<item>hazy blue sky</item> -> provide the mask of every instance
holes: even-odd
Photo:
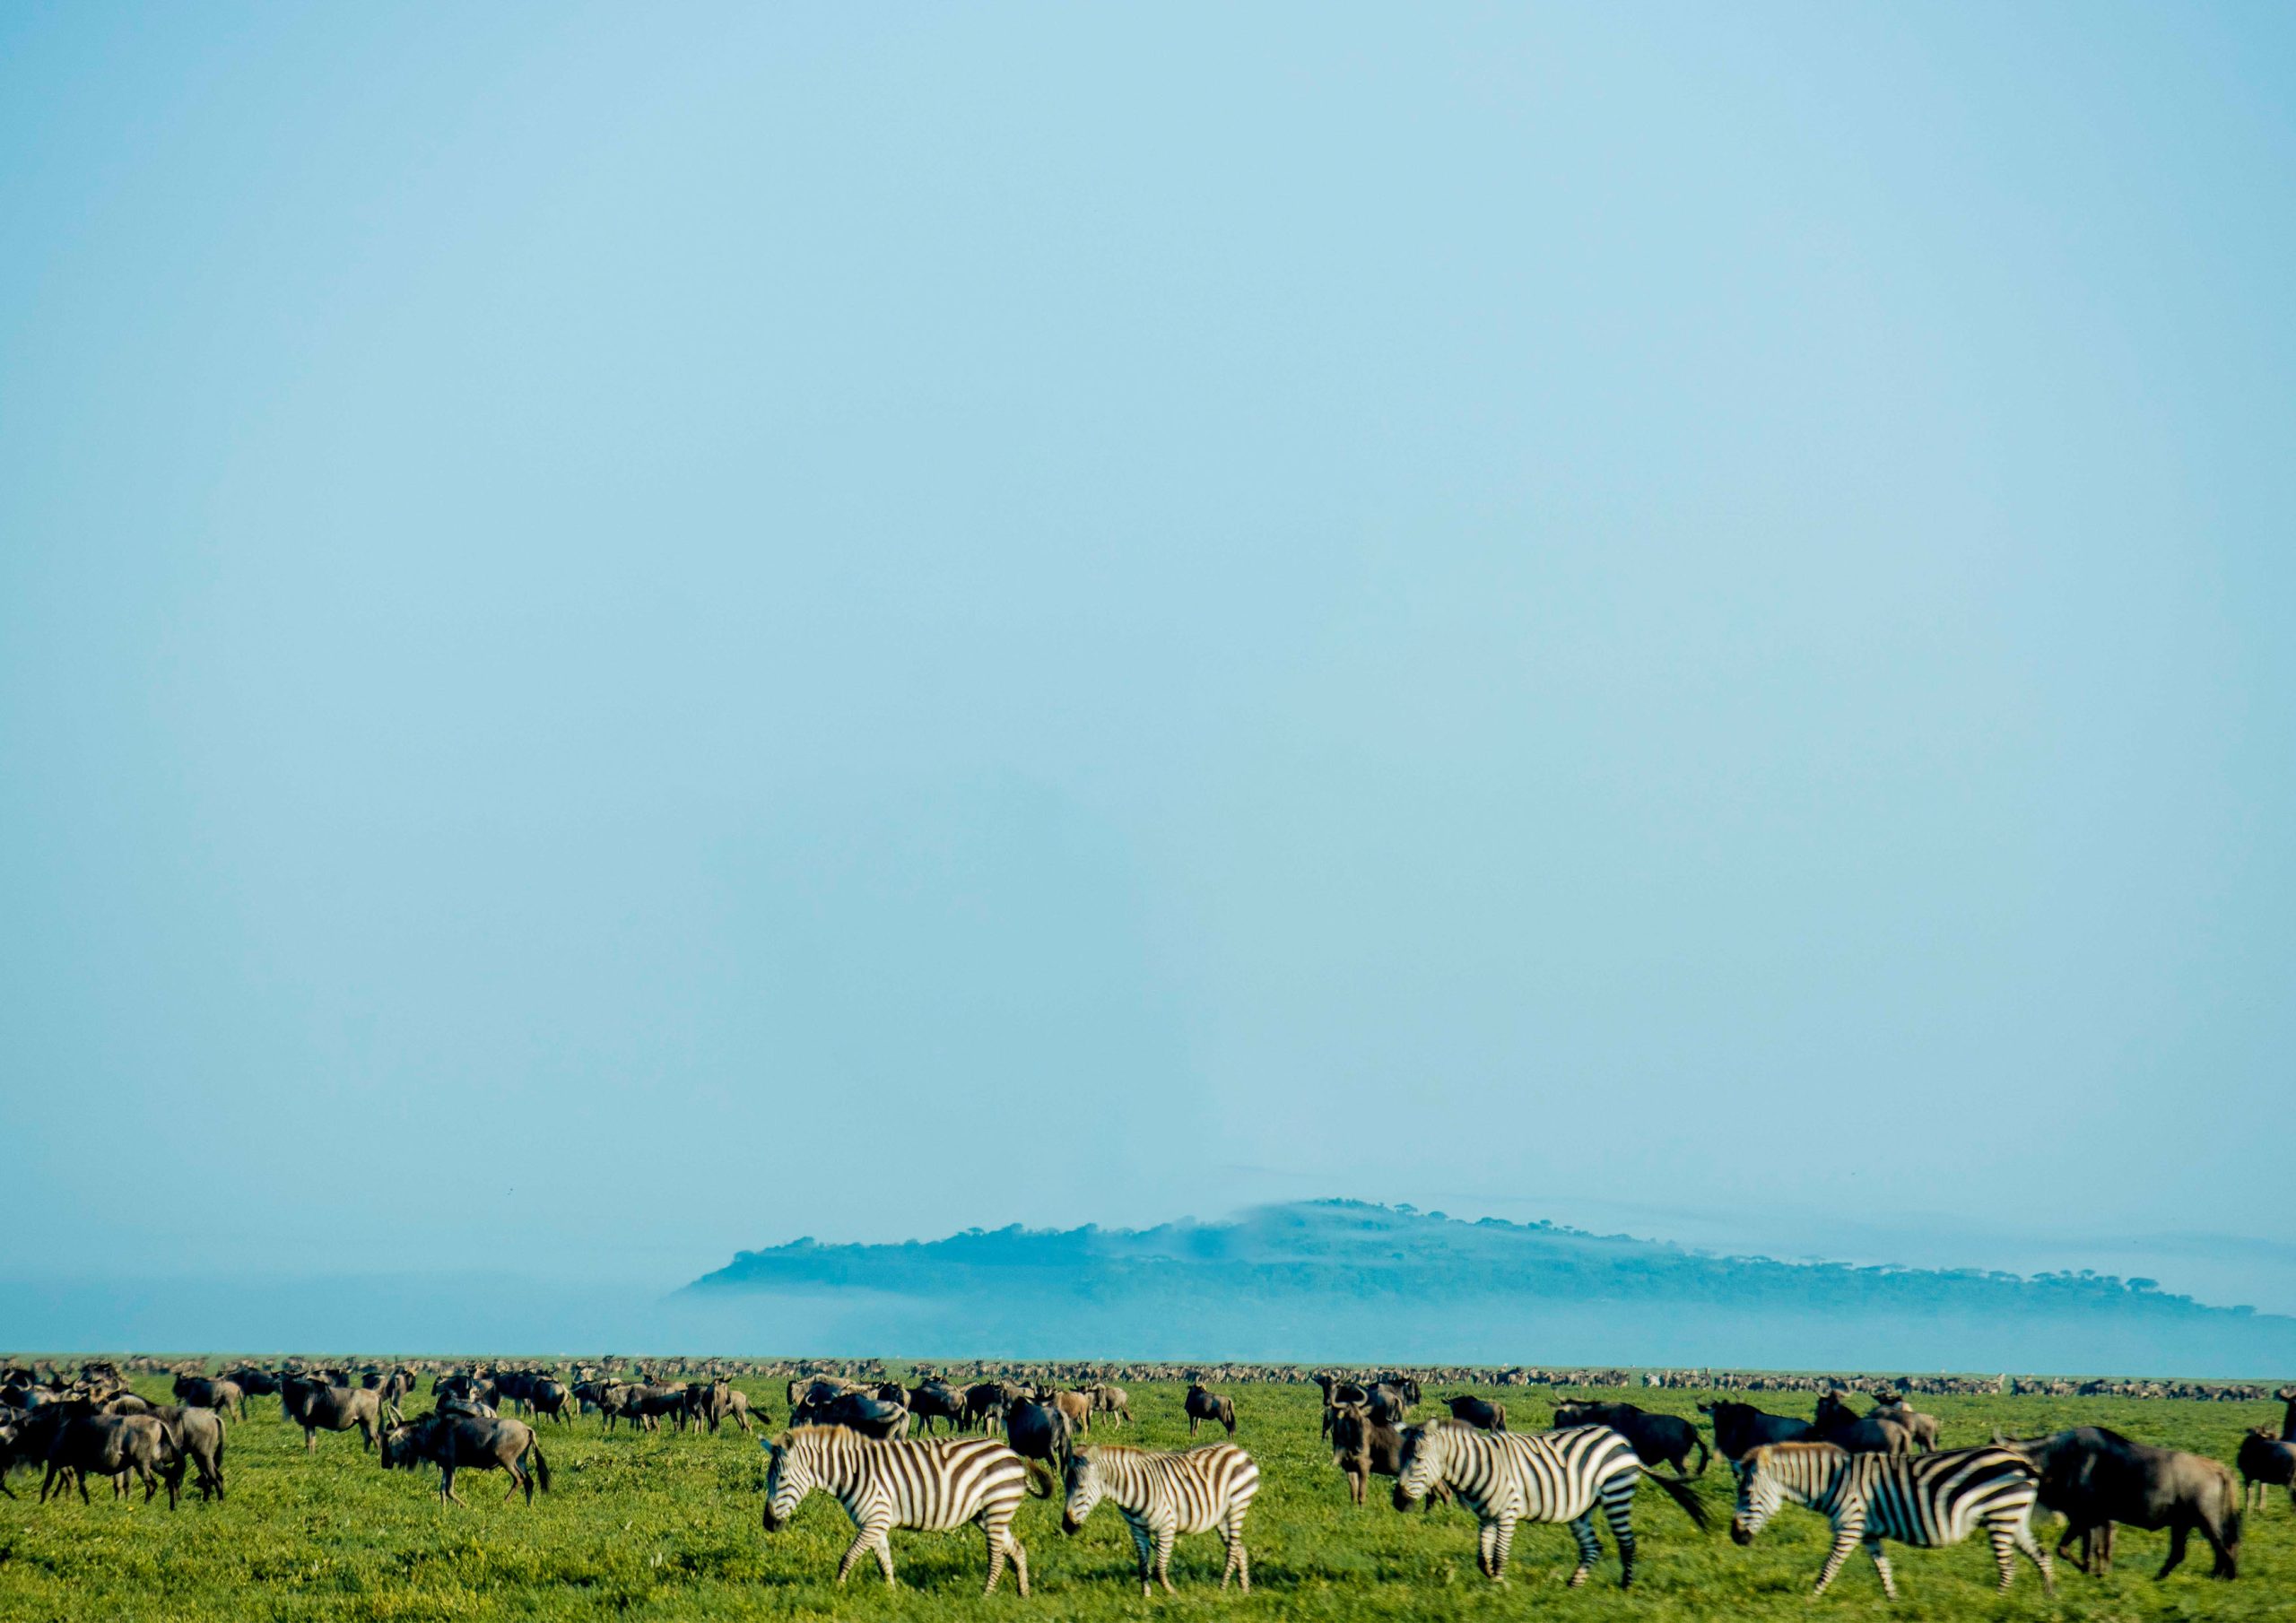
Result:
[[[511,1270],[670,1283],[795,1234],[883,1239],[978,1224],[1147,1221],[1308,1193],[1558,1218],[1718,1244],[2013,1265],[2166,1250],[2165,1282],[2296,1307],[2288,1150],[2296,1128],[2296,12],[2275,6],[1665,7],[30,6],[0,8],[0,1005],[13,1261],[66,1271]]]

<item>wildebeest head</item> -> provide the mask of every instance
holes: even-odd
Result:
[[[430,1417],[425,1416],[414,1421],[389,1428],[382,1434],[378,1441],[381,1465],[385,1469],[413,1469],[427,1456],[426,1446]]]
[[[1594,1406],[1588,1400],[1557,1400],[1554,1410],[1553,1425],[1558,1429],[1578,1426],[1587,1422]]]
[[[1078,1533],[1104,1493],[1099,1466],[1091,1449],[1077,1449],[1071,1454],[1065,1471],[1065,1501],[1061,1525],[1064,1534]]]

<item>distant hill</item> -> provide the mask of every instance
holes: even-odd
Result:
[[[903,1245],[823,1245],[808,1238],[737,1257],[681,1291],[678,1302],[787,1350],[929,1356],[1101,1357],[1979,1370],[2275,1376],[2296,1371],[2296,1319],[2201,1304],[2142,1280],[1800,1263],[1709,1254],[1648,1240],[1334,1200],[1262,1207],[1228,1223],[1177,1222],[1146,1229],[979,1230]]]

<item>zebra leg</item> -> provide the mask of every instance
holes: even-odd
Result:
[[[1221,1588],[1225,1589],[1231,1573],[1239,1577],[1241,1592],[1248,1594],[1249,1591],[1248,1564],[1243,1539],[1243,1515],[1232,1511],[1223,1528],[1224,1539],[1228,1548],[1228,1560],[1221,1582]]]
[[[1006,1541],[1010,1529],[985,1520],[982,1524],[986,1539],[987,1558],[987,1575],[984,1595],[994,1593],[1002,1576],[1007,1558]],[[1025,1577],[1020,1579],[1022,1594],[1026,1593]]]
[[[1600,1556],[1600,1546],[1592,1524],[1592,1507],[1569,1524],[1578,1546],[1579,1556],[1578,1563],[1568,1580],[1567,1586],[1574,1589],[1584,1585]]]
[[[1009,1523],[1003,1532],[1003,1541],[1011,1559],[1019,1593],[1022,1598],[1026,1599],[1030,1593],[1028,1562],[1024,1548],[1012,1533]]]
[[[1498,1575],[1494,1564],[1498,1524],[1497,1520],[1487,1518],[1480,1523],[1478,1536],[1478,1569],[1487,1578],[1495,1579]]]
[[[1144,1599],[1152,1594],[1154,1572],[1154,1555],[1152,1540],[1144,1523],[1126,1516],[1126,1523],[1134,1539],[1139,1567]]]
[[[1159,1580],[1166,1593],[1177,1593],[1169,1575],[1169,1567],[1175,1542],[1175,1528],[1170,1523],[1158,1525],[1154,1532],[1156,1572]]]
[[[2011,1535],[2015,1547],[2031,1559],[2037,1569],[2046,1595],[2054,1597],[2055,1592],[2053,1572],[2048,1557],[2034,1538],[2026,1521],[2021,1518],[2012,1525]]]
[[[1863,1539],[1862,1527],[1846,1526],[1838,1530],[1835,1542],[1822,1568],[1813,1594],[1822,1596],[1834,1580],[1851,1552]]]
[[[1499,1521],[1493,1545],[1492,1576],[1494,1581],[1503,1581],[1516,1527],[1516,1520],[1511,1515]]]
[[[1618,1549],[1622,1563],[1621,1588],[1624,1589],[1631,1585],[1638,1545],[1631,1526],[1632,1480],[1630,1477],[1627,1491],[1614,1496],[1605,1495],[1603,1502],[1605,1516]]]
[[[1872,1560],[1881,1583],[1886,1599],[1895,1601],[1898,1596],[1890,1563],[1884,1552],[1881,1537],[1868,1533],[1863,1541],[1865,1549]]]

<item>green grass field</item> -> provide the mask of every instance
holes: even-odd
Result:
[[[1173,1567],[1178,1598],[1140,1599],[1127,1533],[1109,1506],[1075,1539],[1059,1534],[1057,1504],[1027,1502],[1016,1527],[1031,1557],[1034,1596],[978,1596],[986,1568],[978,1532],[893,1534],[901,1590],[889,1594],[867,1563],[841,1593],[831,1580],[850,1530],[836,1503],[816,1495],[790,1528],[769,1539],[761,1527],[763,1454],[743,1435],[603,1433],[596,1419],[539,1428],[556,1487],[532,1507],[501,1502],[501,1473],[467,1473],[457,1485],[472,1509],[440,1506],[432,1473],[384,1472],[352,1435],[324,1436],[309,1457],[272,1400],[256,1400],[228,1441],[226,1505],[115,1503],[99,1484],[92,1503],[34,1503],[37,1478],[13,1477],[17,1501],[0,1499],[0,1619],[203,1619],[911,1618],[961,1613],[1069,1619],[1242,1616],[1345,1619],[2032,1618],[2296,1619],[2296,1519],[2283,1493],[2248,1523],[2240,1579],[2212,1582],[2204,1544],[2168,1583],[2153,1582],[2165,1536],[2123,1530],[2117,1572],[2100,1580],[2060,1568],[2058,1600],[2046,1601],[2028,1567],[2005,1601],[1981,1539],[1945,1551],[1892,1550],[1904,1599],[1889,1607],[1862,1555],[1814,1607],[1806,1595],[1825,1551],[1822,1520],[1791,1509],[1748,1551],[1728,1541],[1729,1473],[1718,1462],[1700,1484],[1717,1525],[1702,1535],[1655,1489],[1636,1497],[1643,1555],[1635,1591],[1620,1594],[1610,1554],[1586,1591],[1562,1589],[1572,1547],[1566,1529],[1526,1525],[1504,1588],[1475,1574],[1473,1517],[1456,1510],[1398,1515],[1383,1498],[1355,1509],[1318,1438],[1317,1390],[1302,1386],[1235,1386],[1241,1443],[1261,1463],[1264,1483],[1248,1529],[1256,1589],[1248,1600],[1215,1591],[1221,1549],[1214,1536],[1184,1539]],[[1986,1441],[1996,1424],[2022,1434],[2092,1421],[2229,1461],[2244,1427],[2279,1419],[2274,1406],[2022,1398],[1922,1400],[1945,1421],[1947,1445]],[[1185,1445],[1178,1386],[1133,1386],[1135,1423],[1112,1435],[1148,1445]],[[1517,1388],[1500,1393],[1518,1430],[1545,1425],[1551,1396]],[[1697,1393],[1612,1394],[1688,1414]],[[743,1384],[781,1415],[777,1384]],[[1805,1414],[1808,1404],[1779,1396],[1763,1407]]]

